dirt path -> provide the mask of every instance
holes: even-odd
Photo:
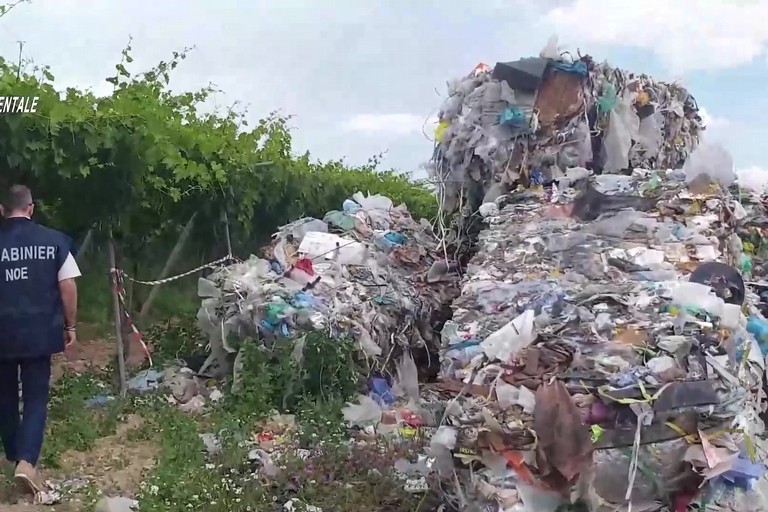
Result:
[[[0,483],[0,512],[25,512],[50,511],[65,512],[86,510],[96,498],[97,491],[110,496],[135,496],[143,475],[154,463],[157,447],[140,432],[145,423],[138,415],[131,415],[118,425],[116,434],[97,439],[93,448],[86,452],[71,450],[61,453],[61,468],[52,471],[44,467],[40,469],[43,478],[73,490],[66,492],[61,504],[54,505],[33,505],[31,495],[26,495],[13,485],[8,473]],[[75,354],[69,357],[59,356],[55,358],[52,373],[52,381],[57,383],[65,373],[103,372],[114,360],[114,344],[104,340],[81,341]]]
[[[115,348],[110,340],[98,340],[79,341],[73,354],[66,356],[62,354],[55,356],[52,371],[52,378],[53,382],[58,381],[65,372],[83,373],[89,370],[102,371],[108,367],[113,361],[115,352]]]

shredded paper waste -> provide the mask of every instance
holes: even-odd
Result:
[[[768,281],[764,282],[768,202],[739,190],[729,153],[699,140],[704,128],[695,98],[680,85],[659,82],[561,51],[553,37],[538,57],[477,67],[468,77],[449,83],[449,95],[441,108],[430,169],[444,211],[461,216],[453,241],[472,236],[473,257],[460,269],[444,234],[385,197],[356,194],[322,219],[302,219],[281,229],[263,255],[221,269],[200,281],[200,325],[210,338],[211,353],[199,373],[238,378],[238,339],[252,337],[300,340],[303,332],[316,329],[355,339],[364,358],[392,361],[392,377],[369,378],[368,389],[343,411],[353,434],[422,442],[419,456],[395,463],[408,492],[439,492],[447,510],[523,512],[609,511],[768,511],[764,432],[765,354],[768,349]],[[439,376],[429,381],[421,380],[412,351],[422,349],[439,354]],[[442,325],[436,313],[451,304],[452,318]],[[473,223],[482,225],[474,234],[460,228]]]

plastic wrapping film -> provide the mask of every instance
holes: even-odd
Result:
[[[592,484],[596,495],[601,500],[615,506],[628,504],[625,498],[628,485],[627,480],[633,461],[633,457],[637,457],[638,472],[632,487],[631,500],[639,502],[648,502],[658,500],[684,489],[687,483],[685,478],[691,476],[686,467],[684,456],[688,448],[688,443],[682,439],[640,446],[636,456],[631,447],[617,449],[597,450],[594,455],[594,479]]]

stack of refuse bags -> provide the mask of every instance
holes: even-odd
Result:
[[[490,202],[503,193],[513,190],[518,183],[539,184],[559,178],[571,167],[582,167],[599,172],[614,172],[635,168],[680,168],[696,147],[704,126],[695,100],[687,90],[676,83],[668,84],[595,62],[590,56],[574,56],[557,48],[557,38],[553,37],[538,57],[498,63],[493,67],[481,63],[467,77],[448,83],[448,97],[440,108],[434,155],[427,168],[438,187],[444,208],[452,210],[469,203],[473,211],[482,203]]]
[[[239,368],[237,340],[256,339],[298,338],[309,330],[324,330],[334,336],[349,336],[355,339],[364,355],[369,358],[386,357],[404,348],[429,350],[439,345],[439,335],[433,335],[433,319],[443,306],[457,296],[459,279],[456,264],[446,259],[446,250],[438,250],[441,243],[426,220],[414,221],[405,205],[395,206],[389,198],[379,195],[367,196],[359,192],[344,202],[341,210],[329,212],[324,219],[303,218],[281,228],[261,258],[253,256],[246,261],[219,269],[199,281],[198,292],[203,299],[198,314],[199,327],[208,335],[211,352],[199,373],[221,376]]]
[[[440,383],[422,385],[420,401],[402,394],[383,401],[375,392],[344,410],[348,423],[388,433],[397,426],[422,432],[428,462],[418,470],[439,480],[453,509],[528,512],[643,510],[716,510],[721,511],[768,510],[768,486],[763,422],[765,361],[758,338],[768,324],[756,307],[758,296],[749,290],[736,266],[745,252],[737,233],[746,219],[744,207],[710,176],[689,182],[685,171],[635,171],[630,175],[585,175],[568,185],[517,191],[496,199],[479,238],[477,250],[463,277],[461,295],[453,303],[453,318],[443,327]]]

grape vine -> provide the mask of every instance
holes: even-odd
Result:
[[[189,49],[173,53],[172,58],[143,73],[131,73],[131,47],[128,43],[113,76],[106,79],[115,87],[111,95],[102,97],[72,88],[58,92],[50,68],[25,62],[13,63],[0,58],[0,96],[39,96],[37,113],[3,115],[0,121],[0,186],[21,182],[30,186],[40,202],[38,210],[46,222],[76,235],[96,226],[119,232],[124,251],[137,259],[152,241],[177,233],[195,211],[201,226],[216,226],[226,208],[239,242],[245,245],[273,231],[277,226],[304,215],[320,216],[340,206],[342,201],[357,190],[388,195],[397,203],[406,202],[415,217],[432,217],[437,204],[427,186],[392,171],[379,171],[376,157],[364,166],[352,167],[341,161],[316,162],[307,154],[295,156],[286,116],[273,112],[250,128],[242,112],[231,109],[224,114],[201,112],[203,103],[218,91],[208,87],[193,92],[175,93],[169,89],[172,72],[188,56]],[[213,243],[214,229],[210,229],[197,240],[202,244]]]

